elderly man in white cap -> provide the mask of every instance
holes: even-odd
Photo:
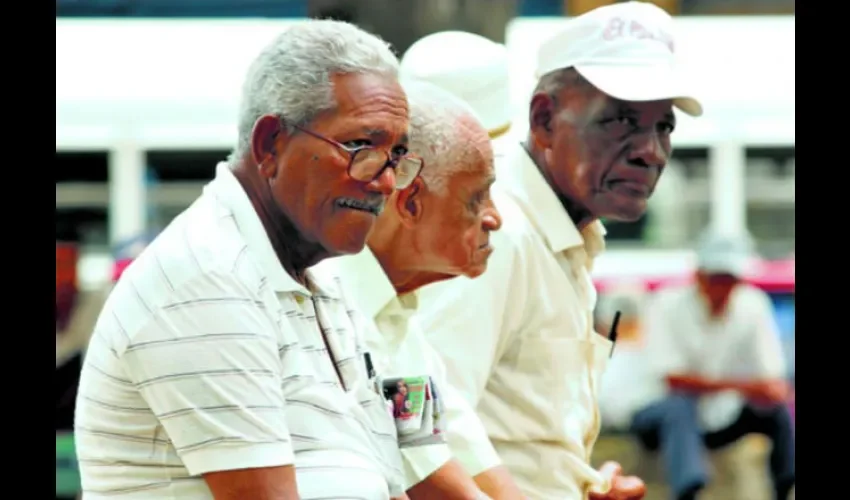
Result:
[[[496,199],[503,220],[502,230],[492,236],[495,251],[487,271],[476,280],[455,279],[423,290],[420,317],[433,345],[443,356],[451,380],[475,406],[498,453],[525,494],[532,499],[642,498],[646,488],[638,478],[621,476],[618,464],[606,464],[598,471],[589,463],[600,425],[597,396],[601,377],[612,349],[611,341],[593,331],[593,311],[597,297],[589,274],[593,260],[604,249],[604,230],[598,219],[633,221],[641,217],[671,154],[671,136],[676,124],[673,108],[698,116],[702,109],[683,86],[674,62],[671,17],[656,6],[638,1],[605,6],[568,21],[562,32],[541,46],[538,58],[539,81],[529,106],[530,129],[525,143],[516,145],[497,163],[498,181],[494,192],[505,191],[506,200]]]
[[[646,406],[633,417],[632,430],[648,448],[661,450],[673,497],[678,500],[693,499],[708,481],[704,450],[724,447],[751,433],[765,434],[773,443],[769,464],[777,499],[787,499],[795,480],[795,450],[792,419],[786,404],[789,392],[779,334],[769,297],[761,290],[742,282],[751,249],[748,238],[713,234],[702,241],[698,250],[698,266],[695,283],[661,290],[648,307],[645,325],[647,338],[645,357],[648,368]]]
[[[404,86],[410,108],[409,148],[424,160],[423,170],[410,186],[393,193],[367,241],[367,248],[358,254],[325,261],[319,265],[339,276],[354,305],[373,322],[364,339],[379,372],[388,378],[430,374],[442,394],[447,424],[447,443],[402,448],[407,482],[406,489],[411,500],[437,498],[446,500],[479,498],[518,499],[521,495],[501,462],[473,408],[446,381],[443,363],[413,318],[417,305],[418,290],[428,284],[461,276],[473,278],[484,272],[493,249],[489,243],[491,233],[498,230],[501,220],[489,192],[495,177],[492,148],[487,134],[475,117],[474,112],[463,100],[432,84],[407,81]]]
[[[405,53],[401,61],[400,73],[402,78],[427,82],[437,86],[461,98],[469,104],[492,139],[501,139],[494,142],[494,147],[499,148],[502,139],[506,138],[511,126],[509,71],[507,48],[482,36],[462,31],[445,31],[428,35],[415,42]]]

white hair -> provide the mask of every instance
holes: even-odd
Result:
[[[463,100],[453,94],[434,85],[420,81],[403,80],[402,85],[407,95],[410,115],[409,136],[409,150],[424,159],[424,167],[420,175],[428,188],[441,195],[446,193],[448,180],[456,174],[472,170],[475,166],[477,149],[470,147],[470,141],[474,141],[476,134],[483,139],[488,139],[486,131],[480,123],[473,109]],[[481,141],[489,147],[489,140]]]
[[[291,133],[293,126],[307,124],[319,113],[331,109],[336,105],[331,77],[336,74],[363,73],[376,73],[398,77],[399,62],[387,42],[348,23],[331,20],[309,20],[286,29],[259,54],[249,68],[243,86],[239,111],[238,142],[233,156],[239,158],[249,153],[254,123],[263,115],[279,115]]]

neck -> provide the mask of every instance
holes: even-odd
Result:
[[[268,183],[261,177],[258,167],[251,162],[242,160],[231,167],[235,176],[242,186],[251,202],[265,230],[273,248],[284,270],[296,281],[306,286],[306,270],[328,256],[328,252],[317,243],[305,241],[298,230],[274,200]]]
[[[426,285],[454,277],[447,274],[435,272],[422,265],[419,251],[410,231],[405,228],[396,220],[390,220],[389,213],[385,212],[381,217],[388,220],[379,220],[366,244],[375,256],[398,295],[412,292]]]
[[[577,228],[581,231],[597,219],[586,209],[576,202],[570,199],[559,191],[551,176],[545,157],[544,151],[537,146],[530,136],[529,136],[523,146],[529,155],[539,171],[555,194]]]

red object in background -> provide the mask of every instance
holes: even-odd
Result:
[[[128,266],[133,262],[133,258],[128,258],[115,261],[112,272],[112,282],[116,284],[119,279]]]
[[[795,289],[795,259],[771,261],[760,260],[756,262],[745,281],[769,293],[793,293]],[[603,293],[619,286],[624,282],[641,286],[647,291],[653,291],[664,286],[688,284],[694,280],[692,275],[671,274],[662,276],[651,276],[612,278],[594,280],[599,293]]]
[[[61,286],[65,286],[70,285],[76,287],[77,283],[77,268],[79,251],[76,245],[72,243],[56,242],[56,281],[57,289]]]
[[[57,331],[64,330],[67,326],[76,301],[78,289],[77,280],[77,267],[79,255],[79,251],[76,245],[72,243],[56,242],[56,325]]]

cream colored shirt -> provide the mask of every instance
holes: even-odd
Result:
[[[316,267],[326,267],[329,272],[340,276],[345,295],[364,317],[373,319],[373,327],[366,330],[365,340],[368,351],[372,353],[376,369],[383,377],[428,375],[432,376],[443,395],[447,422],[447,445],[434,445],[401,449],[408,488],[421,481],[450,460],[454,456],[472,476],[499,465],[500,461],[472,407],[447,383],[445,368],[439,356],[428,343],[417,322],[411,317],[417,308],[417,292],[399,296],[372,252],[368,248],[359,254],[326,260]]]
[[[717,380],[730,379],[743,380],[780,379],[786,376],[786,368],[778,329],[770,300],[765,292],[749,285],[738,285],[730,297],[726,313],[721,318],[711,319],[705,303],[694,284],[659,291],[648,306],[645,325],[647,342],[644,359],[648,366],[647,377],[642,385],[647,392],[642,407],[664,397],[668,393],[664,378],[671,373],[690,373]],[[706,431],[716,431],[731,425],[739,416],[745,401],[737,391],[724,391],[700,397],[699,412],[701,424]]]
[[[440,351],[446,365],[450,380],[476,408],[496,449],[524,493],[531,499],[549,500],[558,499],[580,500],[586,498],[590,487],[606,492],[610,486],[590,464],[591,451],[598,434],[600,423],[596,400],[599,381],[610,353],[611,343],[593,331],[592,313],[597,297],[589,273],[593,259],[604,247],[604,228],[597,222],[579,231],[522,147],[518,143],[497,162],[497,181],[493,196],[503,218],[502,229],[490,236],[495,250],[488,264],[488,270],[477,279],[458,278],[421,289],[419,317],[431,344]]]

